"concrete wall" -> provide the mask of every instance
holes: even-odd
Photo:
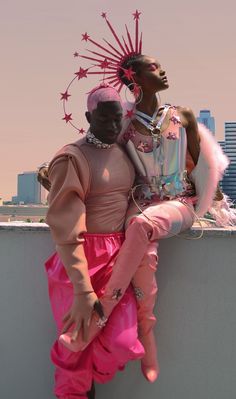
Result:
[[[174,238],[162,242],[160,246],[160,258],[158,274],[159,292],[157,308],[158,321],[156,332],[159,349],[159,358],[161,369],[159,380],[152,385],[142,378],[138,362],[130,364],[124,372],[118,374],[110,384],[97,386],[97,399],[115,399],[135,397],[135,399],[236,399],[236,288],[236,254],[235,243],[236,231],[215,231],[206,233],[205,237],[197,241]],[[0,399],[53,399],[53,369],[49,359],[49,351],[55,335],[54,323],[51,316],[47,291],[47,283],[43,265],[44,261],[53,251],[53,245],[47,228],[42,226],[18,226],[0,225],[0,311],[1,317],[0,340],[1,367],[0,378]]]

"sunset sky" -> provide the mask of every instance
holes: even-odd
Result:
[[[0,186],[0,196],[5,200],[16,194],[16,175],[24,171],[33,170],[44,161],[48,161],[63,144],[77,140],[78,133],[62,120],[63,113],[60,95],[79,68],[87,65],[85,61],[72,57],[75,51],[84,52],[85,42],[81,42],[81,34],[86,32],[96,40],[101,41],[103,37],[112,41],[112,37],[100,13],[106,11],[109,19],[119,34],[125,34],[124,26],[127,22],[133,35],[134,29],[132,13],[137,9],[142,12],[140,25],[143,32],[143,53],[157,57],[166,71],[170,84],[169,90],[161,94],[162,101],[191,107],[196,115],[204,108],[210,109],[216,120],[216,134],[218,139],[223,139],[224,121],[236,121],[236,53],[235,49],[236,27],[235,19],[236,11],[235,0],[226,0],[217,4],[212,0],[145,1],[119,0],[120,1],[64,0],[16,0],[8,1],[4,0],[1,5],[0,25],[1,57],[1,75]],[[77,84],[72,111],[78,113],[78,125],[87,127],[84,116],[86,101],[86,94],[95,84],[96,80],[88,78]]]

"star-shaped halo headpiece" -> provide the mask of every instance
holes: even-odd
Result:
[[[84,129],[78,128],[72,121],[72,113],[67,112],[66,107],[68,100],[71,95],[69,92],[70,88],[75,81],[83,78],[87,78],[90,75],[102,75],[102,85],[111,85],[116,88],[119,93],[124,85],[122,77],[126,78],[133,86],[132,90],[135,97],[138,97],[139,93],[138,87],[135,83],[134,78],[135,73],[132,69],[132,67],[127,68],[123,68],[123,65],[131,58],[142,54],[142,34],[139,33],[139,21],[141,13],[137,10],[132,14],[135,22],[135,29],[134,40],[125,24],[126,38],[122,35],[122,39],[120,39],[107,17],[107,13],[102,12],[101,16],[105,21],[115,41],[114,45],[107,40],[103,39],[104,43],[101,44],[91,38],[86,31],[82,36],[82,41],[91,43],[93,45],[93,49],[86,49],[89,54],[87,55],[80,54],[78,51],[74,52],[74,58],[79,57],[90,61],[90,65],[86,68],[79,67],[78,71],[74,74],[76,75],[70,82],[65,92],[61,93],[61,99],[63,102],[64,116],[62,119],[68,122],[82,134],[85,132]]]

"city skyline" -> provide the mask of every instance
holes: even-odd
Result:
[[[229,165],[225,172],[221,185],[224,192],[226,194],[234,201],[236,200],[236,122],[225,122],[225,134],[224,141],[220,142],[222,148],[228,157],[230,161]]]
[[[213,0],[189,4],[186,0],[181,0],[175,4],[164,3],[159,6],[152,0],[146,5],[140,0],[128,4],[123,0],[118,3],[111,1],[102,1],[95,3],[91,0],[87,0],[85,8],[79,0],[71,0],[70,4],[54,0],[49,3],[43,0],[39,3],[22,0],[22,2],[4,2],[2,8],[0,30],[1,28],[2,52],[1,70],[3,79],[2,85],[1,106],[0,195],[5,200],[10,199],[16,192],[16,175],[23,170],[32,170],[45,161],[50,160],[57,150],[66,143],[75,141],[78,137],[76,132],[62,121],[63,113],[60,96],[78,67],[86,65],[74,59],[73,52],[82,50],[85,46],[81,41],[81,34],[87,31],[94,38],[98,40],[108,36],[108,31],[100,15],[102,11],[107,11],[110,19],[119,33],[123,33],[125,24],[133,29],[133,13],[137,8],[142,12],[140,25],[143,32],[143,47],[146,54],[157,56],[166,72],[170,83],[169,91],[161,93],[162,102],[192,107],[196,117],[200,109],[210,109],[216,120],[216,139],[222,141],[224,134],[224,122],[236,120],[235,102],[236,84],[235,77],[236,59],[232,46],[232,40],[236,32],[234,20],[235,3],[231,0],[217,5]],[[86,100],[86,94],[94,84],[95,80],[85,79],[78,87],[79,93],[75,108],[82,125],[86,128],[84,115]]]

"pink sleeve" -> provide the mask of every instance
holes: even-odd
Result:
[[[64,154],[55,157],[49,166],[49,179],[51,183],[51,187],[48,199],[49,205],[46,221],[50,227],[53,239],[57,245],[57,249],[62,261],[67,269],[76,264],[87,264],[82,244],[83,240],[83,233],[86,232],[86,211],[84,201],[85,194],[79,176],[78,165],[74,156],[69,154]]]

